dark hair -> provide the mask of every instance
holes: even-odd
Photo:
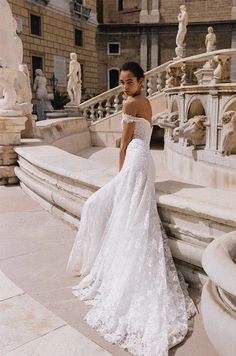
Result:
[[[142,68],[138,63],[134,62],[125,62],[120,69],[120,73],[122,71],[130,71],[134,74],[137,79],[144,78],[144,72]]]

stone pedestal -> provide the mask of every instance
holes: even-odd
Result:
[[[20,144],[21,140],[21,131],[24,130],[27,117],[20,116],[16,117],[6,117],[0,116],[0,185],[4,185],[13,184],[17,183],[19,181],[15,175],[14,168],[16,167],[17,159],[17,155],[14,150],[14,145]]]
[[[24,138],[31,138],[36,137],[36,120],[37,116],[36,115],[28,114],[30,115],[25,115],[27,116],[27,120],[25,124],[25,128],[21,133],[21,137]]]
[[[65,107],[65,112],[69,114],[67,115],[70,117],[78,117],[80,113],[79,108],[78,106],[74,105],[73,105],[69,103],[69,105],[68,103]]]
[[[203,68],[201,69],[200,69],[195,72],[194,73],[197,78],[198,82],[198,84],[203,85],[207,85],[211,84],[213,77],[214,69],[210,68]]]

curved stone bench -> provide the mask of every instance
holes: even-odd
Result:
[[[87,147],[91,146],[91,139],[88,124],[85,118],[81,117],[71,117],[65,118],[58,119],[51,119],[39,121],[37,123],[37,136],[41,138],[43,142],[47,143],[71,153],[75,154],[79,151]]]
[[[236,231],[234,231],[221,237],[209,244],[209,245],[204,252],[202,262],[203,267],[209,277],[208,282],[204,285],[203,289],[201,302],[204,325],[210,340],[220,356],[234,356],[236,352],[236,274]]]
[[[47,145],[24,145],[16,148],[18,159],[19,167],[16,167],[16,174],[20,181],[23,189],[54,215],[78,227],[83,204],[90,195],[109,181],[118,172],[118,168],[112,167],[107,164],[76,156],[62,150],[56,147]],[[214,239],[222,235],[222,231],[226,232],[236,230],[236,196],[230,191],[230,196],[226,199],[227,192],[217,190],[217,198],[215,190],[168,180],[157,183],[156,194],[159,212],[170,240],[170,244],[174,257],[188,265],[189,279],[195,274],[195,282],[198,283],[200,278],[198,273],[202,266],[201,262],[202,254],[206,246]]]

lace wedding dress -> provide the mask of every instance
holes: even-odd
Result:
[[[70,255],[67,268],[73,273],[83,276],[79,284],[73,288],[73,294],[92,306],[85,318],[88,324],[107,340],[129,350],[132,354],[142,356],[168,356],[168,349],[181,342],[184,338],[188,330],[188,320],[196,311],[195,305],[189,296],[182,275],[178,275],[169,249],[166,235],[164,231],[157,211],[154,182],[155,176],[155,167],[149,148],[152,129],[148,121],[143,118],[123,114],[122,122],[135,122],[135,128],[133,138],[127,148],[125,162],[120,172],[109,182],[89,197],[83,207],[80,228]]]

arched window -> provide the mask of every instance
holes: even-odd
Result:
[[[112,68],[108,70],[108,89],[111,89],[119,85],[119,69],[115,68]]]

